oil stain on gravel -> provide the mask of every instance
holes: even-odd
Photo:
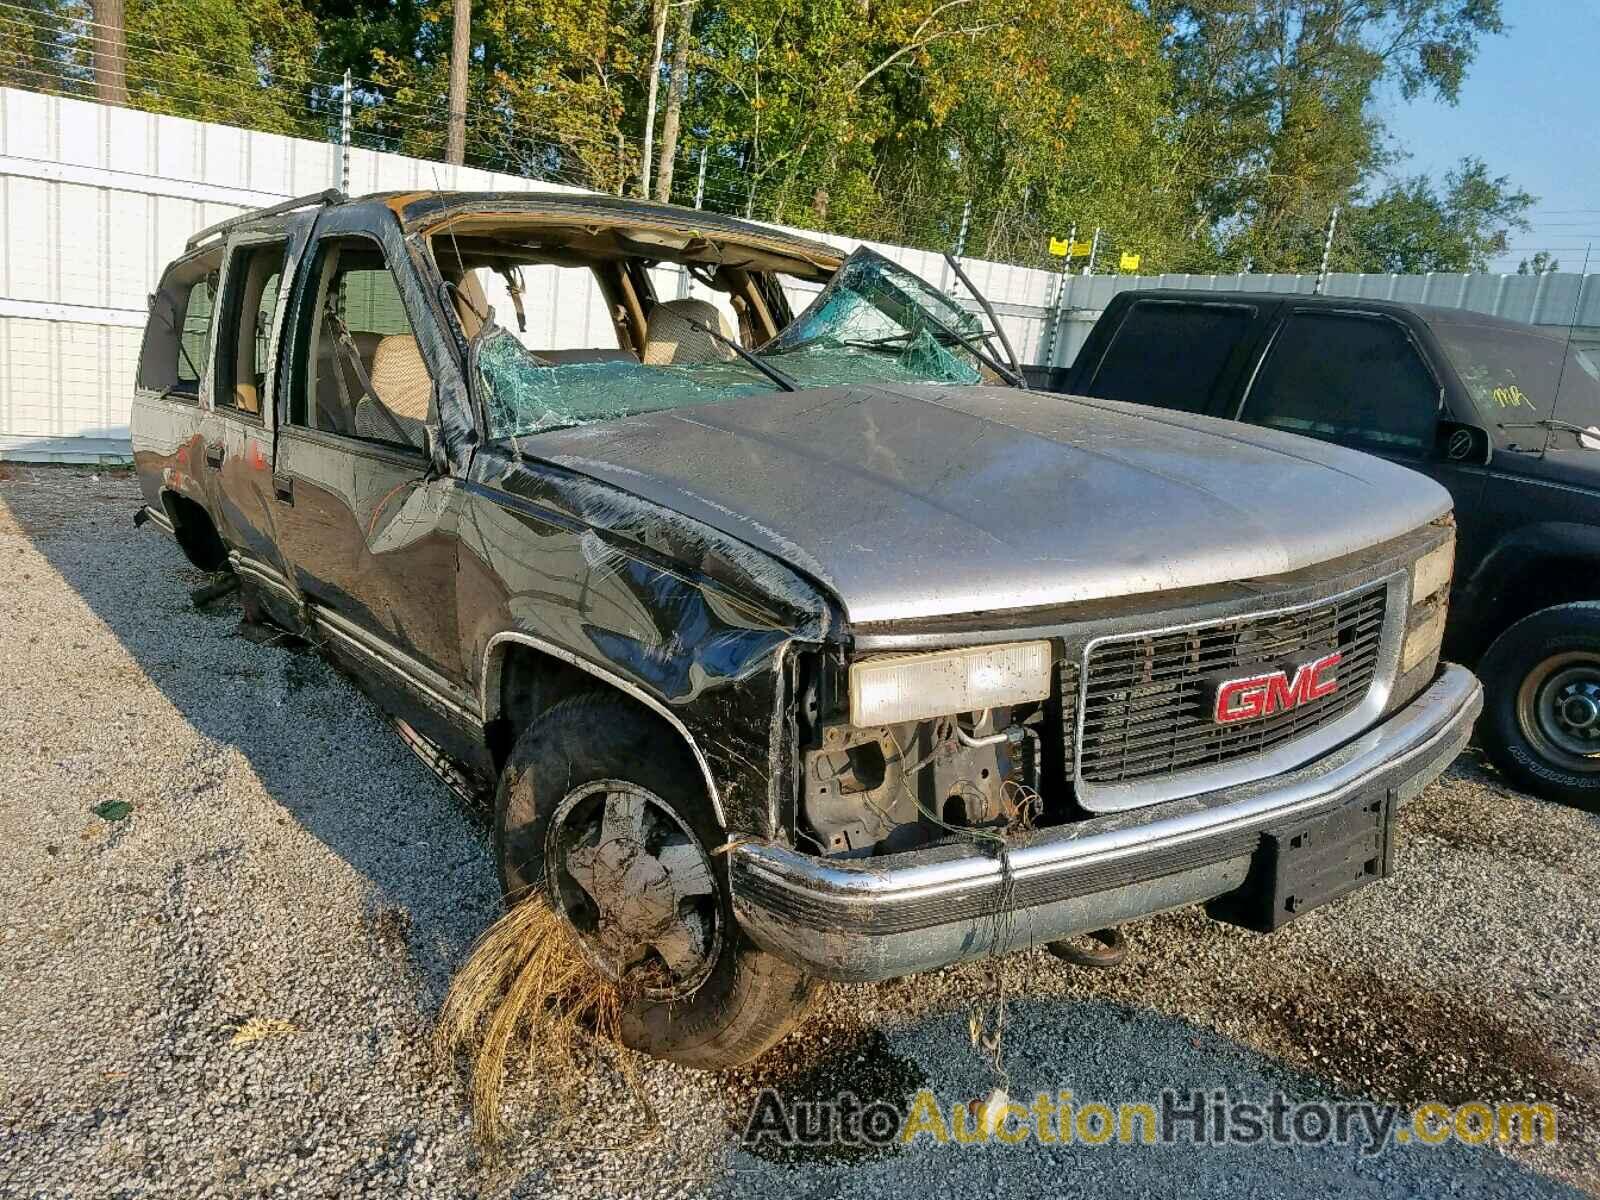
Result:
[[[833,1101],[845,1093],[852,1094],[862,1108],[882,1100],[903,1113],[911,1097],[930,1080],[915,1062],[894,1052],[880,1030],[863,1028],[853,1022],[829,1021],[825,1028],[813,1020],[750,1068],[729,1076],[726,1122],[735,1137],[742,1138],[763,1090],[775,1093],[798,1132],[817,1101]],[[757,1158],[785,1165],[851,1165],[899,1154],[900,1145],[876,1146],[828,1137],[827,1144],[781,1144],[770,1137],[741,1147]],[[817,1118],[812,1116],[812,1129],[817,1128]]]

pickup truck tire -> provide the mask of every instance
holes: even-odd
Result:
[[[1480,660],[1479,672],[1486,689],[1486,704],[1478,731],[1487,754],[1519,786],[1539,796],[1592,810],[1600,810],[1600,602],[1581,602],[1549,607],[1521,620],[1502,633]]]
[[[498,786],[492,842],[503,892],[510,904],[530,896],[549,899],[564,915],[585,947],[600,947],[600,935],[580,928],[564,900],[550,894],[555,888],[574,896],[571,880],[547,869],[547,854],[563,845],[565,825],[595,788],[612,795],[622,790],[652,805],[652,830],[677,828],[693,836],[715,887],[705,901],[716,913],[717,932],[694,990],[664,998],[627,987],[620,1032],[625,1046],[694,1069],[719,1069],[749,1063],[794,1029],[820,985],[802,970],[757,948],[739,929],[733,914],[725,859],[708,854],[727,839],[712,815],[700,770],[686,748],[670,733],[619,698],[600,693],[579,695],[557,703],[530,724],[513,747]],[[610,795],[605,796],[605,820],[610,820]]]

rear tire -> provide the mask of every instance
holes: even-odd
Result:
[[[1478,733],[1489,757],[1517,785],[1537,795],[1591,810],[1600,810],[1600,602],[1581,602],[1546,608],[1514,624],[1492,644],[1479,663],[1479,673],[1485,686],[1486,702]]]
[[[627,999],[622,1022],[622,1041],[632,1049],[693,1068],[718,1069],[749,1063],[794,1029],[819,986],[811,977],[785,961],[758,949],[740,932],[732,912],[726,858],[708,856],[726,838],[711,814],[699,767],[676,737],[617,697],[602,693],[574,696],[551,707],[526,729],[511,751],[498,788],[493,835],[496,863],[508,905],[534,894],[547,894],[579,938],[597,971],[611,976],[612,925],[602,915],[597,926],[585,920],[584,897],[561,862],[573,863],[570,846],[594,859],[601,851],[581,836],[595,824],[593,801],[585,798],[598,791],[608,821],[612,796],[621,795],[646,807],[654,836],[672,839],[677,861],[708,864],[714,888],[691,927],[703,933],[713,912],[716,930],[695,943],[703,962],[692,974],[693,989],[681,995],[666,987]],[[577,822],[587,810],[591,822],[569,835],[567,822]],[[674,905],[698,903],[667,888]],[[546,856],[554,846],[559,860],[553,872]]]

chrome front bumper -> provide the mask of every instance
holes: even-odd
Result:
[[[741,842],[731,854],[734,913],[756,944],[824,978],[847,981],[882,981],[997,952],[1007,952],[1211,899],[1241,888],[1264,834],[1335,809],[1358,794],[1387,789],[1403,804],[1439,776],[1466,744],[1482,704],[1482,689],[1471,672],[1449,663],[1414,701],[1353,741],[1298,770],[1242,786],[1044,830],[1012,843],[1004,856],[984,852],[967,842],[863,860],[830,861],[769,842]]]

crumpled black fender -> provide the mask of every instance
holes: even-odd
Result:
[[[792,834],[793,806],[789,716],[794,649],[840,639],[843,629],[836,600],[791,567],[703,523],[583,475],[492,446],[479,450],[463,486],[467,499],[460,525],[459,603],[464,658],[481,665],[484,721],[497,718],[499,667],[510,647],[520,643],[578,668],[650,707],[687,740],[703,770],[718,820],[730,832],[783,838]]]

